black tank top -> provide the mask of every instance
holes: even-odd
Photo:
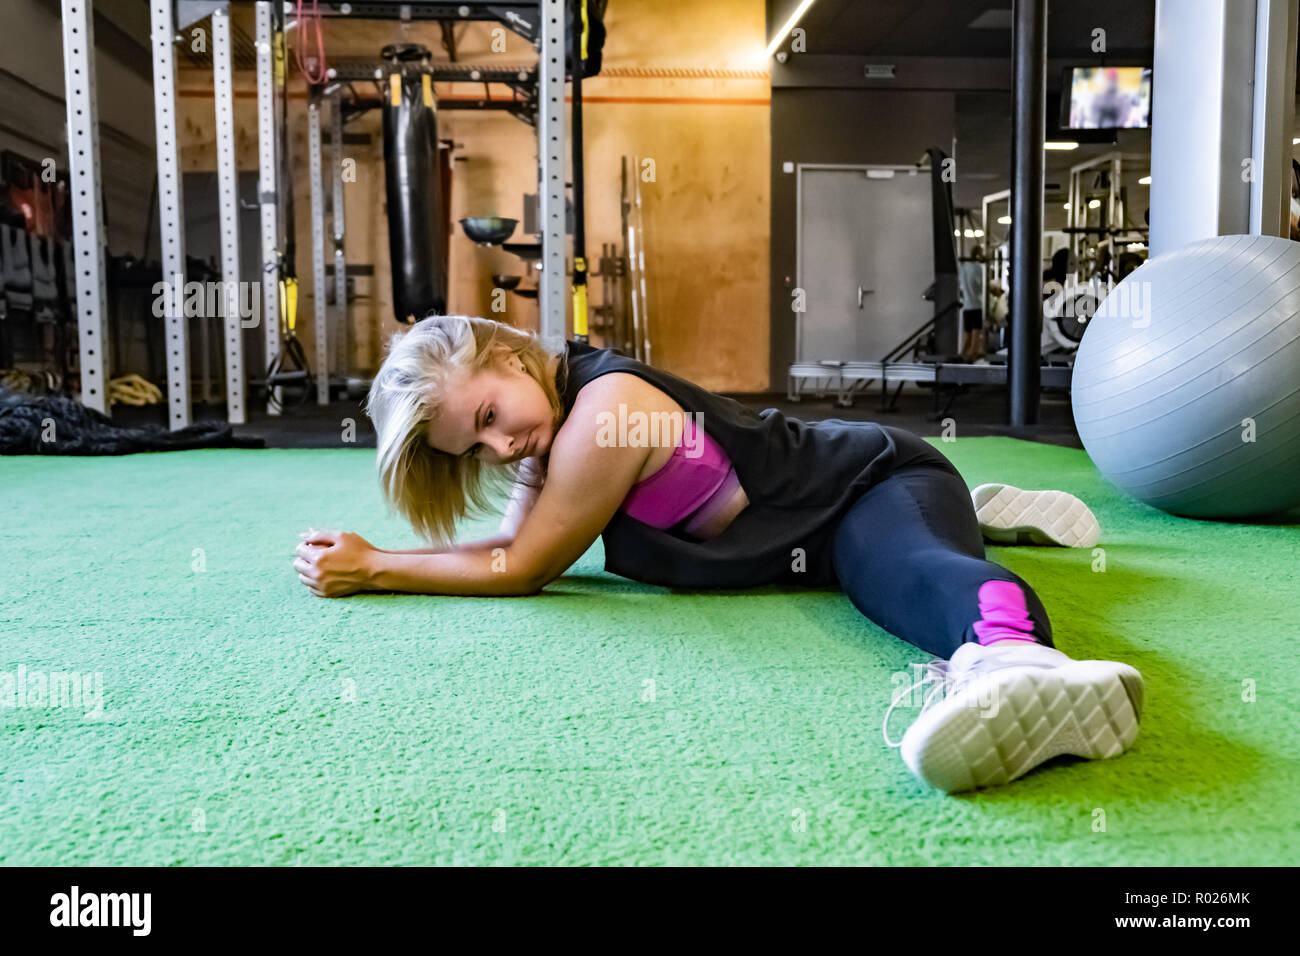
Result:
[[[831,539],[840,519],[863,492],[902,466],[933,464],[955,470],[945,457],[918,436],[891,426],[831,419],[809,424],[786,416],[773,407],[758,412],[615,350],[569,341],[556,376],[567,418],[581,389],[597,377],[613,372],[632,373],[658,387],[689,413],[703,415],[697,421],[726,452],[750,503],[718,536],[701,542],[685,536],[680,525],[660,530],[645,524],[618,510],[602,532],[606,571],[640,582],[679,588],[748,588],[772,583],[812,587],[839,587],[831,557]]]

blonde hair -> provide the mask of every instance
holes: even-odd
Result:
[[[420,536],[437,545],[452,542],[456,523],[466,516],[489,512],[505,481],[520,478],[520,464],[492,466],[471,457],[459,457],[430,447],[427,438],[428,425],[443,405],[449,381],[461,370],[471,374],[507,363],[511,356],[517,357],[548,398],[556,431],[564,415],[563,391],[568,369],[564,353],[559,353],[558,384],[547,371],[556,354],[544,346],[537,335],[487,318],[457,315],[433,315],[415,323],[408,331],[391,336],[389,351],[373,381],[365,408],[377,431],[377,472],[387,502],[408,520]]]

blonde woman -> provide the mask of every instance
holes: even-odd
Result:
[[[380,550],[355,533],[310,530],[297,549],[293,567],[313,595],[336,598],[367,590],[485,596],[532,595],[563,573],[601,536],[607,571],[647,583],[680,588],[745,588],[770,584],[842,589],[866,618],[936,657],[913,690],[926,694],[920,712],[900,742],[890,741],[887,710],[885,738],[921,780],[949,792],[1008,782],[1053,756],[1114,757],[1137,738],[1143,687],[1138,671],[1120,662],[1072,659],[1054,647],[1047,613],[1029,585],[1014,573],[985,559],[983,537],[1089,547],[1098,540],[1096,520],[1079,499],[1065,493],[984,484],[970,493],[956,468],[933,446],[905,430],[868,422],[801,422],[771,408],[758,412],[611,349],[567,342],[563,353],[551,353],[535,336],[489,319],[434,315],[397,336],[373,384],[366,406],[377,432],[379,478],[386,498],[433,547],[409,551]],[[457,544],[454,532],[461,518],[486,511],[511,478],[514,489],[496,537]]]

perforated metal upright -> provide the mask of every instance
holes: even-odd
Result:
[[[322,174],[320,117],[320,98],[313,94],[308,106],[308,132],[313,274],[313,292],[317,405],[327,405],[329,400],[329,377],[330,367],[328,346],[324,248],[324,200]]]
[[[184,308],[185,258],[183,236],[183,201],[177,149],[174,77],[174,20],[171,0],[150,0],[155,109],[155,118],[162,276],[168,290],[165,308],[165,344],[168,418],[171,429],[182,428],[190,424],[189,367],[188,338]]]
[[[262,320],[265,329],[266,363],[270,364],[280,352],[280,333],[278,237],[277,175],[277,128],[275,120],[275,95],[272,4],[267,0],[259,0],[256,5],[257,92],[259,160],[259,197],[261,236],[261,256]],[[275,388],[268,406],[268,414],[279,414],[281,389]]]
[[[82,404],[103,413],[107,413],[106,370],[110,369],[108,351],[103,231],[94,58],[93,15],[91,0],[62,0],[62,15],[69,165],[71,176],[74,256]]]
[[[225,362],[226,366],[228,422],[241,425],[246,422],[244,357],[240,304],[243,300],[240,284],[238,176],[235,153],[233,113],[233,91],[231,41],[228,8],[221,8],[212,13],[213,70],[218,170],[218,199],[223,285]]]
[[[539,195],[539,223],[542,235],[542,272],[540,277],[539,310],[540,331],[544,343],[550,348],[562,350],[567,336],[566,320],[565,171],[565,118],[564,87],[566,55],[566,4],[561,0],[542,0],[537,88],[538,116],[537,129],[540,172]]]
[[[344,246],[345,230],[345,210],[343,176],[344,159],[342,91],[333,96],[332,125],[332,139],[334,148],[332,214],[335,316],[335,367],[346,380],[350,365],[349,330],[347,303],[346,263]]]

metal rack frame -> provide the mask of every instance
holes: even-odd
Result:
[[[1112,150],[1099,157],[1071,166],[1069,174],[1068,214],[1066,231],[1071,252],[1077,262],[1082,260],[1088,236],[1096,236],[1096,250],[1106,249],[1114,262],[1118,261],[1119,245],[1135,241],[1146,241],[1145,230],[1127,225],[1127,210],[1123,193],[1124,160],[1141,164],[1146,160],[1143,156]],[[1089,191],[1084,179],[1089,175],[1105,171],[1108,175],[1105,205],[1100,226],[1090,228],[1086,198]]]
[[[280,352],[279,261],[283,223],[279,174],[279,120],[274,71],[273,0],[150,0],[163,278],[184,290],[183,208],[175,111],[175,38],[179,29],[212,14],[214,104],[218,145],[218,186],[224,311],[228,419],[236,425],[246,420],[242,322],[230,296],[239,281],[238,176],[234,153],[233,85],[229,12],[232,3],[254,2],[256,17],[258,133],[262,311],[268,360]],[[566,336],[564,83],[566,78],[568,9],[565,0],[517,0],[511,3],[354,0],[325,0],[318,5],[322,16],[388,20],[496,21],[529,41],[539,53],[535,71],[442,67],[430,70],[437,82],[505,83],[530,95],[523,103],[485,104],[485,108],[508,109],[530,122],[535,111],[539,166],[540,292],[541,337],[548,348],[562,349]],[[107,312],[91,0],[61,0],[77,287],[82,404],[107,413]],[[332,215],[336,339],[346,328],[346,269],[342,178],[344,109],[340,89],[330,96],[313,89],[308,111],[318,404],[328,403],[330,369],[342,368],[347,355],[345,342],[331,350],[325,283],[325,219],[319,110],[326,100],[333,99],[331,135],[334,144]],[[166,305],[167,403],[170,428],[183,428],[191,423],[188,327],[174,291]],[[330,81],[348,79],[346,62]]]
[[[1000,238],[998,242],[994,242],[994,234],[989,219],[990,207],[1006,205],[1009,217],[1011,189],[1004,189],[981,197],[981,209],[980,228],[984,235],[984,245],[986,256],[984,271],[984,291],[982,309],[986,317],[990,316],[992,303],[989,294],[991,274],[995,271],[1000,271],[1002,265],[1000,256],[989,256],[989,250],[999,247],[1001,243],[1007,241],[1005,237]]]
[[[105,304],[106,291],[97,108],[94,78],[93,8],[91,0],[62,0],[62,14],[69,164],[73,221],[79,349],[83,405],[105,414],[108,410],[104,354],[108,346]]]

